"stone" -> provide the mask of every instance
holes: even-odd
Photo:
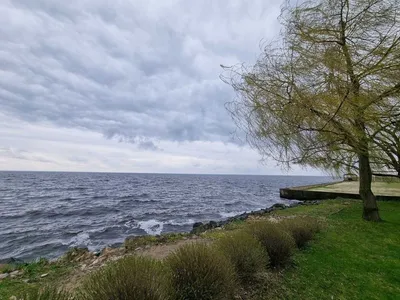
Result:
[[[193,229],[195,229],[204,225],[203,224],[202,222],[195,222],[193,225]]]
[[[13,264],[11,265],[19,264],[23,264],[24,262],[25,261],[12,257],[4,259],[0,259],[0,265],[8,265]]]
[[[0,280],[4,279],[8,277],[9,277],[9,273],[2,273],[4,274],[0,274]]]
[[[48,275],[48,273],[45,273],[39,276],[42,278],[49,276]]]
[[[14,278],[22,274],[23,273],[18,270],[16,270],[10,273],[10,278]]]
[[[208,224],[209,228],[214,228],[218,226],[218,223],[214,221],[210,221]]]
[[[286,207],[286,205],[282,203],[275,203],[272,207],[272,208],[277,209],[285,209]]]

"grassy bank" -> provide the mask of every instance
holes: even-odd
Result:
[[[379,203],[384,223],[369,223],[361,220],[361,202],[352,200],[333,200],[323,202],[319,205],[301,206],[284,210],[280,210],[265,216],[278,218],[290,216],[312,216],[322,220],[325,225],[324,230],[318,234],[315,240],[304,249],[296,251],[291,265],[284,270],[279,271],[268,271],[258,282],[248,286],[245,299],[397,299],[400,292],[400,203],[388,202]],[[82,264],[78,262],[58,262],[50,264],[43,262],[22,266],[23,274],[13,279],[8,278],[0,281],[0,299],[7,299],[18,291],[49,283],[68,282],[74,272],[82,268]],[[209,231],[201,235],[201,239],[213,239],[217,240],[228,232],[239,229],[245,226],[244,222],[240,222],[230,225],[226,229]],[[157,241],[150,238],[146,243],[149,252]],[[140,244],[135,244],[131,248],[140,248]],[[188,239],[187,235],[177,238]],[[172,241],[165,240],[166,245]],[[176,236],[172,242],[176,243]],[[141,251],[148,251],[142,247]],[[41,277],[44,273],[49,275]]]
[[[282,211],[281,214],[305,214],[321,216],[325,215],[327,219],[327,229],[323,232],[315,243],[305,251],[294,256],[295,267],[287,271],[283,279],[283,285],[286,298],[290,299],[400,299],[400,202],[380,202],[379,206],[384,222],[378,223],[365,222],[361,218],[361,203],[350,201],[328,201],[319,206],[295,208],[291,211]]]

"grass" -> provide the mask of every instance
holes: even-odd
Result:
[[[19,270],[23,272],[23,274],[14,279],[7,278],[1,281],[0,282],[0,300],[8,300],[10,297],[20,293],[32,291],[39,287],[49,284],[53,284],[62,278],[65,278],[75,266],[75,264],[70,262],[66,263],[62,262],[49,262],[45,259],[41,259],[34,262],[12,266],[12,270],[8,268],[6,271]],[[40,277],[44,274],[48,274],[46,277]]]
[[[379,202],[381,216],[385,221],[380,223],[372,223],[361,220],[361,201],[325,201],[322,205],[295,208],[292,212],[288,210],[276,213],[282,215],[287,213],[319,216],[326,219],[327,228],[318,236],[318,240],[305,250],[296,254],[294,258],[295,267],[289,269],[279,281],[276,298],[294,299],[400,299],[400,202]]]

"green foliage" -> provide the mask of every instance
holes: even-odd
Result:
[[[296,245],[293,237],[280,226],[276,224],[272,223],[268,221],[255,221],[248,224],[247,229],[258,241],[260,241],[267,251],[270,259],[270,266],[274,268],[277,267],[282,267],[286,265],[289,261],[294,249]]]
[[[285,219],[279,223],[291,234],[295,241],[298,248],[303,248],[309,241],[313,239],[315,233],[320,231],[320,225],[315,218],[307,217],[298,217],[294,218]]]
[[[163,300],[170,299],[171,292],[170,289],[170,277],[168,272],[161,262],[152,259],[139,256],[128,256],[106,266],[90,275],[84,282],[79,292],[79,299],[86,300],[128,300],[132,299],[139,300]]]
[[[266,270],[269,260],[267,253],[259,241],[255,239],[252,235],[244,231],[228,232],[226,235],[215,242],[215,245],[232,263],[238,276],[242,283],[246,283],[253,280],[255,274],[256,274]]]
[[[317,209],[319,216],[326,216],[327,227],[320,233],[317,241],[303,251],[297,252],[293,258],[297,268],[289,269],[280,285],[285,291],[279,291],[276,299],[375,299],[399,299],[400,291],[400,262],[399,258],[400,248],[400,202],[380,201],[380,209],[384,222],[372,223],[360,219],[359,212],[362,205],[360,201],[325,201],[321,204],[316,206],[303,206],[299,208],[299,214],[314,214]],[[330,207],[335,207],[335,212],[331,211]],[[264,299],[274,299],[264,295]]]
[[[172,272],[172,281],[176,294],[176,299],[183,300],[229,300],[233,299],[235,288],[235,275],[233,266],[228,259],[215,249],[201,243],[196,243],[183,246],[173,253],[167,258],[167,262]]]
[[[55,287],[48,286],[40,288],[35,288],[27,292],[22,293],[17,299],[30,300],[70,300],[74,299],[71,294],[68,293],[64,291],[58,289]]]

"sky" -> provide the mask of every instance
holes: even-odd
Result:
[[[260,43],[276,38],[281,28],[277,19],[283,0],[229,0],[206,0],[198,1],[176,0],[70,0],[66,1],[44,0],[0,0],[0,170],[71,171],[172,173],[259,174],[289,174],[273,161],[260,162],[260,155],[244,143],[224,105],[235,97],[231,87],[221,81],[222,65],[228,66],[242,63],[253,64],[260,53]],[[294,168],[288,172],[292,175],[319,175],[319,171]]]

